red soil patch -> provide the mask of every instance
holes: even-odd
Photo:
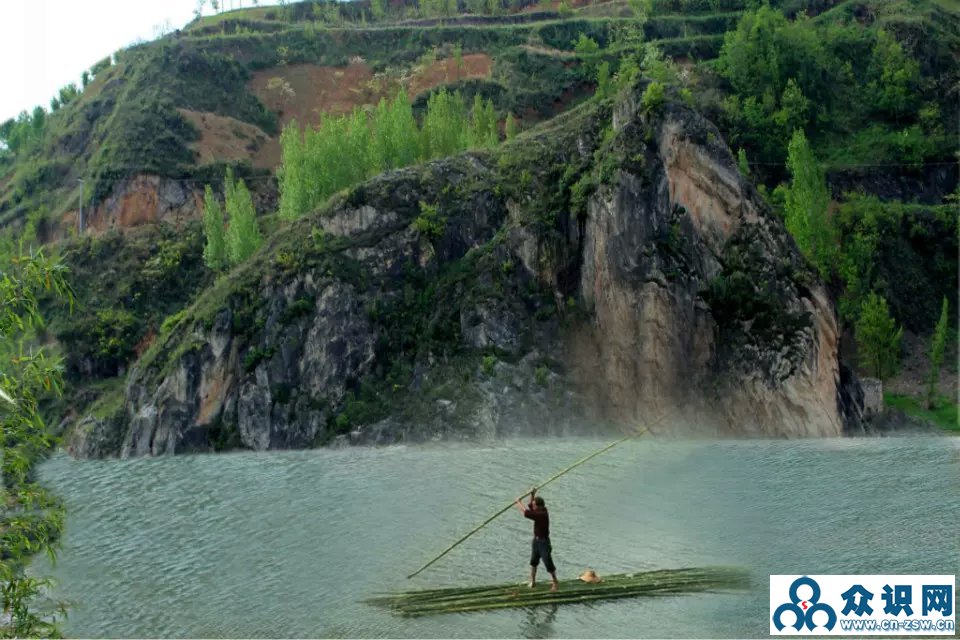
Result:
[[[153,343],[158,335],[154,328],[150,328],[146,335],[138,342],[134,349],[137,357],[140,357]]]
[[[300,124],[318,125],[322,113],[338,115],[349,113],[356,107],[375,102],[380,99],[373,81],[373,74],[365,63],[356,63],[343,67],[334,67],[309,64],[299,64],[265,70],[255,73],[249,86],[255,95],[271,110],[280,114],[281,125],[295,118]]]
[[[489,77],[493,66],[493,61],[488,55],[480,53],[464,55],[462,67],[458,68],[455,58],[448,58],[436,61],[414,75],[411,79],[407,88],[408,94],[412,100],[418,94],[443,84],[452,83],[462,80]]]
[[[152,175],[137,175],[117,185],[109,196],[92,211],[84,210],[84,222],[85,232],[100,233],[111,228],[128,228],[163,220],[179,224],[188,219],[196,216],[202,209],[202,185],[194,185],[182,195],[183,199],[173,202],[167,196],[167,191],[170,187],[163,178]],[[75,220],[75,216],[70,218],[65,216],[64,221]]]
[[[366,64],[357,62],[344,67],[334,67],[303,64],[278,67],[257,72],[248,86],[269,109],[279,113],[282,126],[295,118],[300,125],[319,125],[322,114],[341,115],[351,113],[354,108],[376,104],[381,98],[393,96],[400,83],[405,83],[408,95],[412,101],[418,94],[441,85],[467,79],[489,77],[494,61],[486,54],[463,55],[463,64],[459,69],[454,58],[439,59],[427,66],[415,69],[408,79],[374,76]],[[192,147],[200,153],[200,164],[222,158],[236,159],[253,158],[255,166],[271,168],[280,165],[281,153],[278,139],[266,136],[258,129],[230,118],[180,110],[202,133],[201,140]],[[244,127],[248,140],[236,134],[236,126]],[[248,148],[251,140],[256,143],[253,152]],[[253,135],[254,130],[263,136],[262,140]]]
[[[210,113],[179,109],[180,113],[197,128],[201,135],[199,140],[191,144],[190,148],[198,153],[197,164],[201,165],[212,164],[219,161],[231,162],[250,159],[257,168],[271,168],[279,162],[279,152],[273,157],[273,149],[268,145],[269,136],[256,126],[232,118]]]

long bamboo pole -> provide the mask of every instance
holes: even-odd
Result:
[[[579,460],[538,485],[537,489],[544,487],[569,472],[590,460],[627,441],[641,436],[648,432],[651,427],[661,422],[671,414],[667,413],[644,427],[638,432],[622,438]],[[513,500],[508,505],[496,512],[479,525],[464,535],[428,562],[406,577],[409,579],[414,577],[429,567],[478,531],[515,505]],[[527,491],[519,497],[520,501],[531,493]]]

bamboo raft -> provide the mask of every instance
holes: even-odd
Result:
[[[605,577],[598,583],[587,583],[577,579],[560,581],[558,592],[551,592],[549,579],[532,589],[524,584],[489,585],[470,588],[444,588],[408,591],[367,599],[367,604],[387,609],[399,616],[419,616],[510,608],[582,603],[603,600],[648,596],[661,596],[703,592],[727,592],[747,589],[750,584],[748,573],[742,569],[718,567],[661,570],[628,574],[618,574]]]

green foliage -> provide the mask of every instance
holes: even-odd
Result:
[[[572,42],[576,54],[582,58],[589,61],[597,56],[600,50],[598,43],[594,39],[589,37],[583,33],[580,33],[578,39]]]
[[[186,310],[184,309],[167,317],[161,325],[160,333],[165,335],[170,333],[186,316]]]
[[[481,363],[481,367],[484,374],[488,376],[492,375],[494,371],[497,360],[495,356],[491,355],[487,355],[483,357]]]
[[[628,4],[635,17],[642,18],[650,15],[653,11],[653,0],[628,0]]]
[[[60,263],[47,258],[41,252],[28,255],[16,255],[0,272],[0,344],[5,356],[0,366],[0,468],[3,479],[2,495],[4,507],[0,520],[0,577],[4,617],[0,624],[0,634],[4,637],[60,637],[56,617],[65,615],[64,605],[60,604],[54,614],[40,613],[33,607],[49,585],[49,581],[25,573],[30,559],[35,553],[44,553],[54,559],[64,523],[64,509],[60,501],[33,481],[34,465],[51,451],[55,440],[40,414],[40,402],[62,393],[62,370],[58,362],[48,358],[43,349],[25,348],[32,328],[44,324],[40,312],[40,296],[48,293],[72,301],[72,292],[66,280],[66,268]]]
[[[423,236],[433,241],[442,237],[446,226],[446,218],[440,214],[437,206],[421,201],[419,204],[421,212],[413,222],[412,227]]]
[[[792,181],[786,192],[785,207],[785,223],[801,251],[816,266],[822,278],[827,279],[832,272],[837,246],[834,227],[828,216],[830,197],[824,175],[802,130],[797,129],[789,145],[788,167],[792,176]]]
[[[81,92],[78,88],[75,83],[70,83],[60,89],[57,96],[61,107],[66,106],[79,96]]]
[[[47,302],[44,310],[51,317],[50,328],[65,352],[67,378],[72,384],[70,389],[77,389],[97,379],[118,376],[153,332],[160,328],[164,319],[180,310],[212,280],[212,272],[205,267],[202,256],[204,240],[199,220],[176,227],[161,224],[140,229],[134,234],[113,230],[100,235],[73,238],[64,247],[65,260],[73,275],[72,282],[79,305],[74,313],[67,315]],[[123,332],[104,326],[99,313],[105,310],[117,310],[132,314],[134,321],[124,315]]]
[[[381,21],[386,17],[389,6],[388,0],[372,0],[370,7],[373,18],[377,21]]]
[[[540,386],[546,386],[547,381],[549,374],[549,370],[546,366],[540,365],[535,370],[535,382]]]
[[[273,347],[262,348],[258,347],[254,347],[249,350],[244,357],[243,364],[244,370],[248,373],[253,372],[260,363],[273,357],[277,350]]]
[[[614,78],[615,85],[618,92],[623,91],[633,86],[640,74],[640,68],[636,60],[631,56],[621,57],[618,70]]]
[[[871,373],[874,377],[884,379],[895,373],[899,365],[900,347],[903,329],[896,327],[896,323],[889,312],[886,300],[872,292],[865,300],[856,323],[856,336],[860,361]]]
[[[491,147],[495,146],[499,141],[498,130],[498,122],[492,100],[483,100],[479,94],[475,94],[473,106],[471,113],[469,134],[469,146],[474,148]]]
[[[896,319],[914,333],[925,334],[936,321],[941,311],[937,302],[946,296],[951,306],[957,303],[958,234],[956,208],[950,205],[932,206],[908,205],[895,201],[882,201],[874,196],[847,194],[845,201],[841,203],[835,219],[839,230],[841,246],[837,269],[843,284],[843,293],[839,300],[839,310],[843,320],[854,321],[866,296],[873,292],[884,295]]]
[[[644,111],[648,112],[655,112],[660,110],[665,102],[664,85],[656,81],[651,81],[648,85],[644,92],[641,100],[641,104]]]
[[[112,64],[111,57],[107,56],[96,63],[90,68],[90,74],[95,78],[101,73],[106,70],[110,68]]]
[[[214,271],[219,271],[225,268],[228,264],[225,238],[224,233],[224,223],[223,212],[218,201],[212,191],[210,185],[205,185],[205,192],[203,218],[203,228],[206,241],[203,254],[205,264]]]
[[[31,152],[38,146],[42,138],[46,122],[46,113],[38,105],[31,114],[23,110],[16,119],[10,119],[0,124],[0,143],[15,156]]]
[[[451,155],[465,148],[469,141],[466,108],[461,95],[457,93],[452,94],[444,90],[432,94],[428,102],[428,108],[423,120],[422,133],[422,151],[424,159]]]
[[[645,75],[656,82],[666,85],[677,84],[680,75],[675,63],[664,57],[662,50],[652,43],[647,43],[643,45],[643,57],[641,61],[641,66]]]
[[[302,131],[294,120],[285,128],[281,137],[282,163],[278,171],[281,195],[280,214],[283,218],[294,219],[318,207],[334,193],[385,170],[411,165],[418,161],[450,155],[471,147],[492,147],[499,139],[496,113],[492,100],[475,95],[472,111],[468,114],[462,95],[441,90],[429,96],[422,126],[418,128],[407,94],[401,90],[390,102],[382,99],[370,115],[358,109],[348,116],[324,117],[319,128]]]
[[[750,177],[750,172],[749,165],[745,149],[741,147],[738,151],[737,157],[737,161],[738,169],[741,175],[745,177]]]
[[[884,402],[886,406],[923,419],[933,423],[945,430],[960,432],[960,415],[955,397],[939,396],[936,400],[934,409],[926,408],[915,398],[911,396],[891,394],[884,393]]]
[[[948,334],[948,299],[943,297],[941,314],[934,331],[929,352],[930,364],[930,371],[928,377],[928,387],[926,401],[928,408],[933,408],[937,393],[937,387],[939,380],[940,369],[944,357]]]
[[[829,149],[820,156],[855,156],[854,162],[896,161],[905,155],[914,163],[945,152],[948,147],[938,139],[943,131],[933,105],[943,99],[934,92],[923,95],[935,85],[921,82],[921,61],[912,56],[923,50],[896,25],[900,41],[910,42],[911,53],[892,34],[895,26],[879,19],[876,26],[863,26],[849,14],[846,19],[808,19],[801,13],[791,22],[782,12],[766,3],[744,13],[736,29],[727,33],[715,68],[728,80],[734,92],[722,99],[723,120],[732,142],[745,146],[754,156],[768,162],[781,162],[792,131],[802,128]],[[868,128],[895,132],[903,139],[899,147],[892,137],[878,145],[864,142],[862,151],[852,155],[846,138]],[[923,118],[919,113],[925,96],[928,101]],[[849,7],[830,12],[841,17]]]
[[[263,239],[260,233],[251,196],[242,179],[234,182],[232,171],[228,169],[225,181],[225,207],[229,222],[225,240],[227,257],[232,265],[240,264],[256,251],[262,243]]]
[[[919,63],[905,54],[901,46],[892,35],[880,29],[872,53],[868,74],[869,80],[867,85],[876,108],[882,113],[897,117],[915,108],[920,77]]]
[[[612,86],[610,74],[610,66],[608,61],[602,61],[597,67],[597,87],[595,95],[601,99],[612,97]]]
[[[505,122],[504,129],[506,139],[509,140],[513,139],[517,134],[519,129],[517,121],[511,112],[510,114],[507,115]]]

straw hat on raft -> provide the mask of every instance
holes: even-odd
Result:
[[[590,568],[582,573],[579,577],[580,580],[589,583],[596,583],[601,582],[602,579]]]

